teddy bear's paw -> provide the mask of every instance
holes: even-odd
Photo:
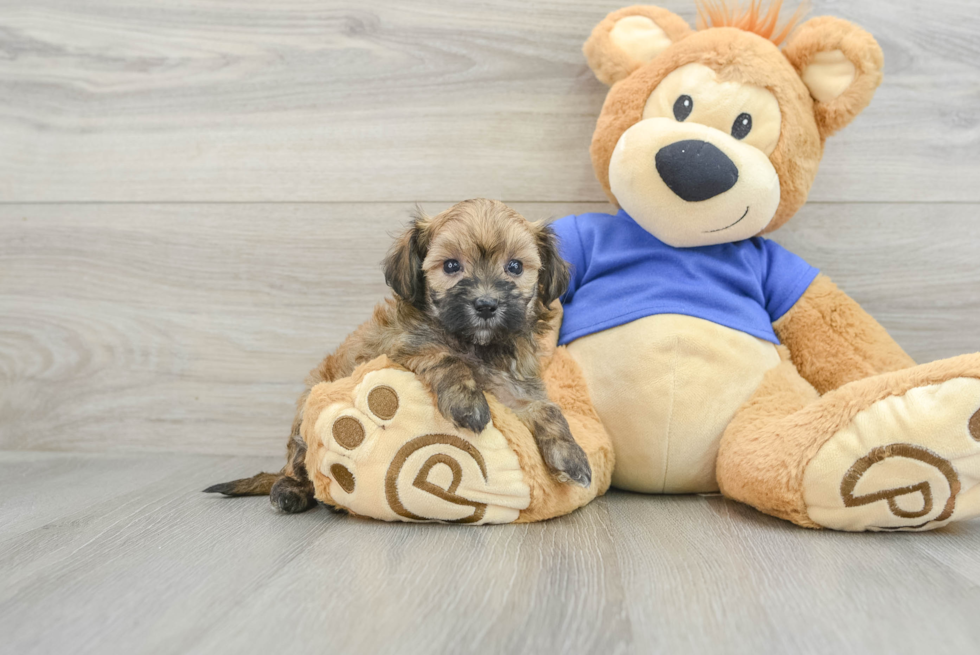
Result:
[[[809,517],[820,525],[838,530],[857,531],[927,530],[980,515],[980,379],[957,378],[938,384],[915,388],[900,396],[893,396],[877,402],[856,415],[849,425],[837,432],[817,453],[804,471],[804,499]]]
[[[316,474],[329,480],[329,495],[332,501],[355,514],[393,521],[435,521],[465,523],[512,523],[530,503],[530,491],[516,456],[501,433],[491,424],[478,434],[458,429],[440,414],[430,394],[411,372],[387,367],[367,374],[351,393],[350,401],[335,402],[324,409],[316,421],[313,432],[320,443],[315,454]]]

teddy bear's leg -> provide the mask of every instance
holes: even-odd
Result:
[[[794,433],[798,443],[786,444],[776,428],[806,407],[821,400],[819,394],[797,371],[786,348],[779,346],[780,364],[766,373],[762,383],[750,399],[737,413],[723,434],[716,463],[716,474],[719,486],[724,495],[748,504],[766,513],[808,527],[820,527],[808,517],[794,478],[805,452],[812,446],[813,438],[809,435]]]
[[[305,463],[319,500],[353,514],[393,521],[437,521],[476,524],[539,521],[570,513],[608,490],[614,461],[611,442],[592,406],[583,374],[564,348],[556,349],[544,364],[543,376],[550,399],[560,407],[577,443],[584,449],[594,475],[588,488],[559,483],[548,469],[529,430],[514,413],[492,396],[487,397],[493,422],[478,434],[458,428],[441,414],[432,395],[418,377],[382,356],[358,367],[350,377],[314,385],[305,404],[301,432],[307,451]]]
[[[855,381],[821,397],[797,372],[783,348],[781,365],[770,371],[753,397],[739,412],[723,436],[717,464],[718,481],[723,494],[805,527],[824,527],[841,530],[927,530],[980,515],[980,354],[967,355]]]

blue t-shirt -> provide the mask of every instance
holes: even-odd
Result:
[[[566,344],[581,337],[651,315],[678,314],[701,318],[779,344],[772,325],[796,303],[818,274],[818,270],[772,241],[759,237],[732,243],[690,248],[675,248],[660,241],[630,218],[623,210],[615,215],[596,213],[567,216],[551,224],[560,239],[562,255],[571,265],[571,283],[563,299],[564,314],[559,343]]]

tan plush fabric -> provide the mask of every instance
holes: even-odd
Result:
[[[814,180],[823,152],[823,141],[815,120],[813,99],[797,73],[776,46],[762,37],[733,28],[717,28],[691,34],[614,86],[607,96],[593,136],[591,155],[596,175],[612,201],[620,206],[610,189],[609,166],[616,145],[623,134],[641,119],[648,99],[659,84],[674,70],[692,63],[701,64],[716,71],[722,81],[736,81],[770,90],[776,96],[782,111],[779,140],[769,159],[779,176],[780,202],[774,217],[764,231],[770,231],[785,223],[804,203]]]
[[[749,113],[752,118],[752,130],[739,142],[756,150],[768,157],[774,150],[779,140],[782,117],[778,101],[771,91],[765,88],[732,80],[721,81],[716,71],[702,64],[692,63],[681,67],[673,71],[660,82],[648,99],[643,114],[643,120],[654,118],[665,118],[676,122],[674,110],[677,99],[683,95],[697,96],[684,123],[701,125],[728,134],[732,127],[734,111]]]
[[[614,30],[621,21],[633,22],[636,17],[650,20],[660,31],[650,30],[650,35],[660,44],[664,42],[676,42],[689,34],[692,30],[683,19],[668,10],[652,6],[637,5],[618,10],[613,12],[597,25],[583,47],[583,51],[595,75],[607,85],[612,85],[626,77],[649,60],[649,56],[659,54],[656,50],[641,47],[638,51],[624,46],[622,41],[613,37]]]
[[[319,498],[346,508],[356,514],[387,520],[440,520],[450,522],[497,523],[513,522],[530,502],[529,490],[518,460],[503,435],[491,426],[478,435],[459,430],[439,414],[428,392],[412,373],[391,365],[384,357],[360,368],[351,379],[317,385],[310,393],[302,434],[308,446],[306,462]]]
[[[802,76],[804,81],[809,81],[815,102],[814,111],[822,138],[826,138],[847,125],[867,107],[882,79],[884,60],[883,54],[878,44],[870,34],[848,21],[832,17],[819,17],[807,21],[793,34],[784,51],[785,56]],[[840,52],[852,66],[844,68],[849,72],[853,71],[852,82],[841,91],[838,87],[836,95],[829,94],[826,65],[828,61],[827,53]],[[824,70],[819,73],[809,69],[813,66],[823,66]]]
[[[822,394],[851,382],[878,374],[913,367],[915,363],[890,336],[886,330],[826,276],[819,275],[796,305],[774,325],[778,337],[792,352],[793,361],[800,373]]]
[[[820,527],[809,518],[798,486],[794,487],[792,483],[812,454],[807,451],[813,444],[812,435],[797,433],[798,441],[789,442],[779,429],[780,423],[819,399],[817,391],[798,374],[785,347],[779,347],[780,364],[766,373],[762,382],[748,401],[737,413],[726,429],[720,443],[716,467],[718,485],[724,495],[748,504],[764,512],[806,527]]]
[[[493,424],[478,435],[458,429],[438,412],[432,396],[412,374],[382,357],[358,368],[350,378],[315,386],[308,397],[301,433],[308,446],[306,462],[319,499],[357,514],[390,521],[438,521],[480,524],[538,521],[570,512],[607,490],[613,464],[611,445],[589,401],[582,375],[563,348],[556,350],[547,369],[549,394],[563,408],[573,433],[590,457],[594,481],[589,489],[557,483],[546,470],[530,434],[511,412],[490,396]]]
[[[618,486],[651,492],[710,490],[712,470],[722,493],[800,525],[848,530],[929,529],[980,513],[980,353],[917,367],[880,325],[823,275],[774,327],[784,346],[766,351],[747,337],[737,338],[724,328],[668,317],[649,317],[577,340],[569,349],[581,364],[598,411],[613,439],[619,462],[612,481]],[[674,16],[656,8],[627,8],[611,14],[597,26],[584,50],[598,78],[611,85],[593,136],[591,154],[597,178],[611,200],[654,236],[679,247],[724,243],[775,230],[791,218],[805,202],[822,157],[824,140],[854,119],[869,103],[882,78],[883,55],[869,33],[841,19],[823,17],[805,22],[778,48],[791,27],[777,28],[778,2],[765,13],[758,3],[740,4],[705,4],[699,32],[684,32]],[[738,172],[726,189],[700,200],[667,185],[657,156],[665,147],[688,141],[705,142],[721,152]],[[756,117],[760,131],[737,134],[741,111]],[[718,232],[712,226],[745,206],[744,218]]]
[[[887,397],[860,412],[843,428],[834,434],[807,465],[803,478],[803,498],[810,518],[823,526],[845,531],[878,530],[920,530],[941,527],[952,521],[969,519],[980,514],[980,443],[970,433],[969,420],[980,407],[980,380],[973,378],[955,378],[946,382],[913,388],[904,394]]]
[[[653,118],[640,121],[621,136],[609,165],[609,183],[618,200],[636,222],[661,241],[674,247],[683,248],[712,245],[751,238],[767,226],[780,203],[780,188],[776,173],[769,160],[761,150],[741,143],[730,136],[710,127],[694,122],[680,124],[669,118]],[[683,200],[668,187],[655,167],[651,165],[660,149],[681,141],[703,141],[722,148],[739,172],[739,183],[727,192],[694,204]]]
[[[970,414],[980,407],[980,397],[963,399],[962,407],[948,407],[934,402],[926,412],[912,409],[919,403],[910,391],[961,379],[980,379],[980,354],[966,355],[852,382],[821,397],[794,369],[787,350],[782,350],[783,363],[769,372],[751,400],[738,413],[723,436],[717,464],[718,480],[722,493],[772,515],[809,527],[822,527],[808,511],[803,485],[809,464],[836,435],[856,430],[865,435],[865,443],[911,444],[931,450],[944,448],[942,439],[925,429],[933,425],[961,425],[962,434],[969,436]],[[850,461],[837,459],[834,466],[825,466],[808,479],[807,493],[810,500],[825,508],[827,495],[840,492],[843,479],[823,472],[848,470],[869,454],[857,446],[861,441],[851,437]],[[905,420],[879,420],[877,429],[862,428],[856,417],[869,408],[874,413],[906,416]],[[980,457],[954,462],[962,468],[961,477],[973,480],[980,477]],[[844,529],[860,530],[880,528],[879,524],[865,524],[857,516]],[[890,479],[885,486],[891,488],[922,483],[922,479]],[[969,518],[976,494],[972,485],[963,518]],[[890,410],[878,406],[879,401],[898,397]],[[846,523],[839,519],[826,526],[840,529]],[[859,516],[871,516],[860,509]],[[958,456],[938,454],[942,458]],[[817,513],[825,521],[827,515]]]
[[[600,80],[613,86],[602,109],[590,150],[597,177],[613,204],[623,206],[610,186],[609,167],[613,152],[623,134],[643,118],[643,106],[662,81],[673,71],[696,62],[717,71],[721,79],[767,89],[777,96],[782,114],[782,133],[770,160],[779,177],[781,197],[779,207],[763,232],[775,230],[792,217],[805,201],[816,175],[825,139],[852,121],[869,103],[882,78],[883,54],[874,38],[859,27],[841,19],[826,17],[811,19],[795,30],[782,52],[774,43],[756,34],[733,27],[717,27],[694,32],[676,15],[657,7],[629,7],[612,13],[597,25],[584,48],[590,66]],[[618,21],[637,16],[646,17],[662,29],[665,38],[653,37],[659,45],[641,57],[618,45],[611,35]],[[668,40],[672,45],[662,48]]]
[[[614,487],[649,493],[684,493],[717,491],[715,461],[722,434],[736,412],[760,384],[766,371],[780,363],[774,345],[749,335],[699,318],[668,314],[648,317],[576,340],[567,347],[583,369],[594,404],[613,442],[617,464],[613,476]]]
[[[816,101],[825,104],[832,102],[845,93],[853,84],[857,76],[856,66],[846,56],[840,49],[816,53],[812,61],[801,73],[801,77]]]

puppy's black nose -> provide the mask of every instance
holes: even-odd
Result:
[[[717,147],[705,141],[685,140],[666,146],[659,151],[655,158],[656,168],[664,182],[675,194],[685,201],[694,202],[704,201],[726,192],[734,186],[738,179],[738,169],[729,157]]]
[[[496,311],[498,306],[498,302],[496,299],[485,297],[474,299],[473,305],[478,316],[483,319],[488,319],[492,317]]]

